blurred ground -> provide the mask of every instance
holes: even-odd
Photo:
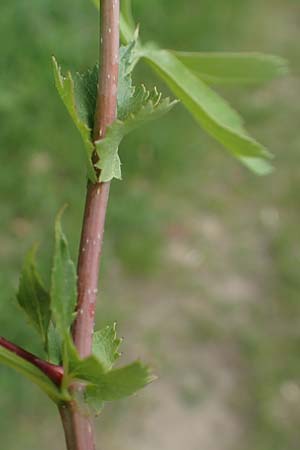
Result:
[[[300,160],[299,143],[300,83],[297,75],[299,71],[300,5],[297,0],[191,0],[185,3],[178,0],[135,0],[135,9],[144,39],[154,39],[169,48],[200,50],[256,50],[280,54],[291,61],[291,75],[260,89],[221,89],[223,93],[245,117],[249,130],[275,154],[277,169],[271,177],[257,178],[238,165],[214,142],[203,134],[181,106],[160,122],[130,136],[122,149],[124,181],[113,183],[107,228],[99,310],[99,325],[117,319],[121,335],[125,336],[124,359],[140,356],[152,363],[161,379],[135,397],[108,407],[98,420],[99,448],[110,450],[298,450],[300,435],[300,351],[300,241],[299,234]],[[46,275],[50,265],[52,226],[55,213],[67,201],[70,206],[65,218],[65,226],[76,256],[84,196],[83,152],[75,130],[55,93],[49,58],[54,53],[64,66],[76,70],[92,65],[97,56],[97,21],[93,7],[88,0],[67,1],[33,0],[28,1],[2,0],[0,19],[1,70],[0,75],[0,267],[0,326],[2,335],[35,350],[34,336],[23,322],[13,299],[23,254],[35,240],[41,241],[40,259]],[[36,389],[11,371],[0,367],[0,426],[1,448],[12,450],[47,450],[64,447],[56,411]],[[148,70],[141,67],[137,76],[155,82]]]

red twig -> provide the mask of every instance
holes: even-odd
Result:
[[[14,344],[2,337],[0,337],[0,345],[23,359],[29,362],[36,367],[42,371],[51,380],[58,386],[60,386],[62,381],[63,375],[63,367],[61,366],[52,364],[46,361],[41,359],[35,355]]]
[[[87,357],[91,352],[96,302],[98,286],[99,268],[103,239],[105,219],[110,187],[110,183],[88,183],[78,263],[78,292],[77,317],[73,327],[73,336],[75,344],[81,357]],[[105,137],[106,129],[114,120],[116,116],[119,54],[119,0],[100,0],[100,60],[98,96],[95,117],[94,132],[93,136],[95,141]],[[68,450],[95,450],[92,422],[91,418],[78,410],[74,401],[60,408],[61,415],[65,431]],[[93,162],[97,162],[97,155],[94,155]],[[81,390],[81,386],[77,385],[74,389]]]

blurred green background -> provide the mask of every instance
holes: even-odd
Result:
[[[245,117],[249,130],[276,155],[276,171],[265,179],[254,176],[227,155],[219,145],[205,135],[180,105],[162,120],[130,136],[121,149],[124,182],[113,182],[106,230],[105,253],[102,266],[98,325],[117,320],[120,334],[125,336],[124,359],[140,356],[151,363],[160,377],[157,382],[131,399],[107,406],[97,423],[100,448],[111,450],[299,450],[300,434],[300,270],[300,208],[300,139],[299,134],[300,84],[299,80],[300,4],[298,0],[171,0],[135,0],[135,16],[141,24],[141,38],[155,40],[165,47],[186,50],[255,50],[278,54],[290,60],[291,75],[260,88],[222,88],[222,93]],[[0,287],[1,291],[0,318],[1,335],[38,352],[34,334],[26,324],[15,303],[14,296],[23,255],[34,241],[40,242],[40,262],[47,281],[51,261],[53,220],[62,203],[70,204],[63,222],[76,258],[85,188],[84,155],[78,135],[55,91],[50,62],[53,53],[66,69],[79,70],[92,65],[96,59],[98,19],[93,5],[87,0],[2,0],[0,8],[0,147]],[[56,410],[39,391],[12,371],[0,366],[0,426],[1,448],[8,450],[46,450],[65,448]],[[149,69],[140,66],[135,77],[152,85],[156,82]]]

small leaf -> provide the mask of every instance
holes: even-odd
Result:
[[[29,362],[20,357],[14,353],[5,348],[0,345],[0,361],[6,365],[16,370],[42,389],[53,401],[57,403],[62,400],[64,400],[64,396],[60,392],[59,390],[45,374],[36,367]]]
[[[75,358],[73,353],[73,357],[70,357],[69,362],[69,376],[70,378],[93,383],[97,383],[97,382],[105,372],[105,368],[98,359],[98,358],[93,355],[86,357],[88,358],[80,359],[79,357]]]
[[[70,115],[82,138],[86,151],[86,156],[88,175],[89,178],[92,182],[96,182],[96,176],[91,159],[94,148],[91,138],[92,129],[91,118],[93,115],[95,108],[95,96],[94,92],[97,92],[97,78],[94,73],[96,69],[88,71],[87,73],[82,75],[78,74],[75,83],[70,72],[68,72],[66,78],[62,75],[61,70],[54,56],[52,59],[54,71],[55,82],[57,90]]]
[[[174,51],[173,54],[190,70],[201,79],[207,83],[216,84],[251,84],[264,83],[278,77],[285,75],[288,71],[288,66],[285,60],[277,56],[258,53],[241,53],[217,52],[213,53],[189,52],[180,52]]]
[[[106,133],[106,137],[100,141],[96,141],[96,146],[97,152],[101,159],[97,164],[97,167],[101,169],[100,182],[106,182],[111,180],[114,178],[121,180],[122,179],[121,172],[121,162],[118,153],[118,148],[124,136],[123,131],[123,124],[119,122],[115,122],[112,126],[107,128]]]
[[[79,380],[83,381],[94,382],[100,376],[105,372],[105,368],[97,357],[93,354],[85,358],[81,358],[76,348],[70,335],[65,337],[65,346],[64,365],[65,377],[70,384],[74,380]]]
[[[86,401],[93,404],[105,401],[111,401],[120,399],[132,395],[155,379],[155,378],[151,373],[148,367],[143,365],[139,360],[130,365],[110,371],[100,376],[95,384],[88,385],[86,389]]]
[[[76,277],[76,270],[70,256],[67,240],[61,228],[61,218],[63,211],[62,209],[56,218],[55,227],[55,245],[53,263],[51,282],[51,308],[57,329],[57,330],[63,340],[69,331],[74,318],[74,312],[77,300]]]
[[[130,112],[134,109],[136,104],[140,100],[135,98],[135,88],[132,83],[132,72],[138,60],[137,43],[136,39],[134,39],[126,46],[121,46],[120,48],[119,61],[120,59],[119,70],[118,84],[117,107],[117,113],[118,119],[122,120],[128,116]]]
[[[130,108],[127,109],[122,120],[117,120],[107,129],[105,138],[100,140],[95,143],[100,159],[96,166],[101,169],[100,181],[104,182],[109,181],[114,178],[121,179],[121,165],[118,153],[118,148],[123,138],[129,133],[135,129],[148,122],[157,119],[167,113],[177,102],[171,102],[168,98],[161,100],[161,94],[155,89],[151,92],[147,91],[143,85],[140,89],[136,90],[131,102]]]
[[[37,247],[35,245],[27,255],[21,273],[17,298],[19,304],[27,316],[28,318],[42,338],[45,349],[47,346],[47,337],[49,324],[51,315],[50,306],[50,297],[42,282],[41,278],[36,269],[36,264],[35,259]]]
[[[85,396],[86,403],[96,412],[100,412],[104,401],[116,400],[132,394],[155,379],[147,366],[142,365],[140,360],[119,369],[111,370],[113,364],[119,356],[118,349],[121,340],[116,338],[115,325],[104,328],[95,334],[94,341],[94,353],[87,358],[81,359],[72,341],[68,338],[67,343],[68,367],[65,366],[65,375],[64,380],[66,387],[71,385],[75,380],[86,383]]]
[[[118,350],[121,343],[121,339],[117,338],[116,329],[116,324],[111,325],[107,326],[99,331],[95,332],[93,338],[93,353],[102,364],[106,371],[110,370],[115,362],[120,356],[120,354]]]
[[[240,117],[229,105],[229,104],[197,77],[169,51],[146,48],[144,51],[144,56],[170,88],[207,132],[222,144],[238,159],[253,170],[260,174],[268,173],[273,169],[268,161],[272,155],[261,145],[247,134]]]
[[[138,31],[132,42],[125,47],[121,47],[120,52],[119,78],[117,103],[118,119],[107,129],[105,138],[100,140],[95,143],[98,154],[100,159],[96,166],[101,169],[100,178],[100,182],[107,182],[114,178],[121,179],[121,164],[118,152],[118,148],[123,138],[132,131],[147,122],[158,118],[169,111],[177,102],[172,102],[167,98],[162,100],[160,95],[155,88],[152,92],[146,90],[143,84],[140,88],[135,88],[132,83],[132,71],[139,58],[137,47]]]

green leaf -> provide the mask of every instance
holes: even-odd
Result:
[[[187,68],[204,81],[213,84],[251,84],[264,83],[278,77],[285,75],[288,71],[288,66],[285,60],[277,56],[258,53],[243,53],[217,52],[213,53],[189,52],[180,52],[174,51],[173,53]]]
[[[115,362],[120,356],[118,349],[122,341],[121,339],[117,338],[116,329],[116,323],[111,326],[109,325],[99,331],[95,332],[93,338],[93,353],[101,363],[105,370],[106,371],[110,370]]]
[[[51,315],[50,306],[50,296],[43,284],[41,278],[36,269],[36,264],[35,260],[37,247],[35,245],[27,255],[24,262],[20,278],[17,299],[19,304],[27,316],[29,320],[33,325],[42,338],[45,348],[47,347],[47,334]]]
[[[87,357],[88,358],[81,359],[78,354],[74,346],[72,351],[70,353],[70,345],[68,355],[69,359],[68,374],[70,380],[75,379],[92,383],[96,383],[99,378],[105,373],[105,367],[101,363],[96,356],[92,355]]]
[[[93,404],[105,401],[111,401],[120,399],[131,395],[135,393],[140,389],[144,387],[155,379],[147,366],[143,365],[139,360],[130,365],[110,371],[100,376],[96,383],[87,386],[86,393],[86,401]]]
[[[130,113],[136,109],[141,99],[135,95],[136,89],[132,83],[132,73],[135,66],[137,62],[139,57],[137,49],[137,35],[136,38],[130,42],[127,46],[121,46],[120,48],[119,61],[120,59],[119,70],[118,84],[117,107],[117,115],[118,119],[122,120],[126,118]]]
[[[89,179],[93,182],[97,182],[95,171],[91,160],[94,148],[91,138],[92,128],[92,119],[95,108],[95,96],[94,92],[97,91],[97,77],[95,73],[96,69],[91,70],[83,74],[77,74],[76,76],[75,83],[70,72],[67,73],[66,78],[62,75],[61,70],[55,58],[52,58],[55,82],[57,90],[70,115],[82,138],[86,151],[86,156],[88,175]]]
[[[1,346],[0,347],[0,361],[6,365],[14,369],[23,375],[28,379],[41,388],[54,402],[58,403],[59,401],[64,400],[64,397],[59,390],[43,372],[29,362],[18,356],[16,354]]]
[[[162,99],[161,94],[157,92],[156,87],[151,93],[143,86],[135,91],[130,107],[124,115],[123,120],[117,120],[107,129],[105,138],[100,140],[95,143],[98,154],[100,159],[96,166],[101,169],[100,181],[105,182],[109,181],[114,178],[121,179],[121,165],[118,153],[118,148],[123,138],[129,133],[135,129],[148,122],[159,118],[168,112],[177,102],[172,101],[168,98]]]
[[[93,383],[96,383],[99,379],[105,372],[105,368],[101,363],[96,356],[92,355],[84,359],[76,358],[74,356],[69,359],[69,374],[70,378],[86,381]]]
[[[75,315],[74,312],[77,300],[76,277],[76,270],[70,256],[67,240],[61,228],[61,218],[63,211],[62,209],[56,218],[55,227],[55,245],[53,263],[51,282],[51,308],[57,329],[63,341],[69,331]]]
[[[240,116],[231,108],[227,102],[223,99],[196,76],[170,52],[165,50],[157,50],[150,48],[144,48],[144,56],[147,60],[175,94],[207,132],[222,144],[237,158],[251,169],[260,174],[270,173],[272,167],[268,161],[271,157],[270,153],[261,145],[247,134]]]
[[[78,354],[77,350],[71,340],[67,340],[68,367],[64,380],[66,387],[70,386],[75,380],[86,383],[85,397],[86,402],[97,414],[102,409],[104,401],[116,400],[132,394],[156,378],[151,373],[149,368],[138,361],[119,369],[112,370],[113,363],[119,358],[118,348],[121,340],[116,337],[116,325],[108,326],[94,334],[93,350],[93,354],[87,358],[81,359]]]
[[[134,32],[135,28],[136,28],[135,23],[133,18],[132,9],[132,1],[130,0],[121,0],[121,13],[122,17],[126,22],[133,32]]]
[[[57,330],[52,322],[51,321],[49,326],[48,333],[48,343],[47,347],[48,357],[49,361],[54,364],[61,364],[62,360],[62,342],[59,334]]]
[[[97,166],[101,170],[100,181],[105,182],[109,181],[114,178],[121,179],[121,164],[118,152],[118,148],[123,138],[129,133],[135,129],[151,120],[155,120],[169,111],[177,102],[171,102],[168,98],[162,99],[161,94],[157,92],[156,88],[151,92],[147,90],[143,85],[138,88],[134,87],[132,83],[132,71],[139,58],[138,45],[137,41],[138,37],[138,33],[136,33],[133,41],[126,47],[121,47],[120,52],[119,78],[117,106],[118,114],[118,119],[107,129],[105,138],[100,140],[95,143],[99,158]]]

